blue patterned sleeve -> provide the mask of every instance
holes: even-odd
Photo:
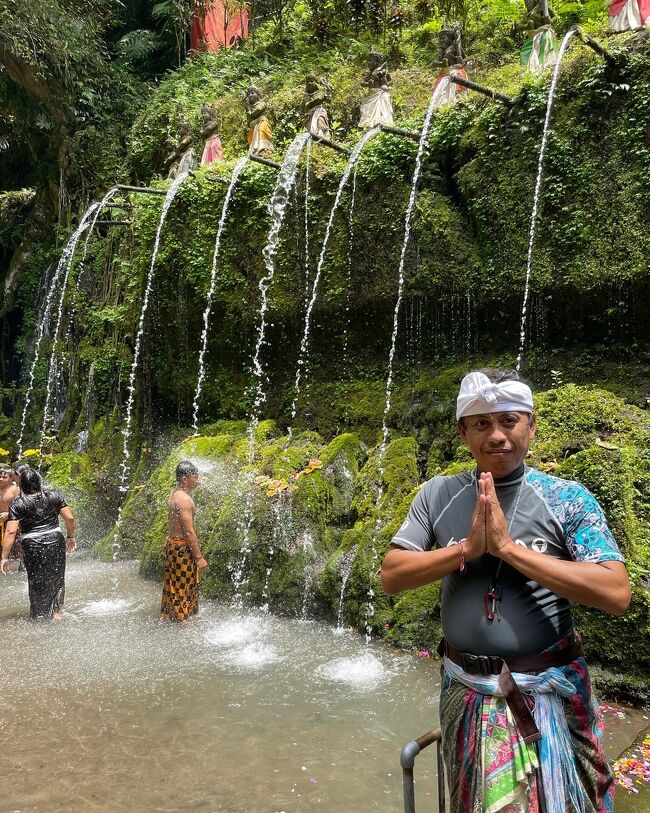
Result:
[[[609,528],[603,510],[594,496],[583,486],[577,483],[570,483],[565,496],[570,506],[565,515],[565,529],[567,546],[573,560],[584,562],[625,561]]]

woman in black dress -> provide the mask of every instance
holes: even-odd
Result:
[[[63,496],[53,490],[44,487],[40,474],[26,465],[18,469],[21,494],[10,503],[0,566],[0,571],[4,574],[9,563],[9,554],[19,527],[24,564],[27,572],[30,604],[30,618],[40,620],[58,620],[64,599],[66,551],[73,551],[76,547],[74,536],[75,519]],[[59,515],[64,520],[67,532],[65,539],[59,528]]]

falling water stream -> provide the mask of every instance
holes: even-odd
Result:
[[[255,450],[255,431],[259,422],[260,409],[266,398],[264,383],[264,373],[261,361],[261,353],[266,334],[266,316],[268,308],[268,292],[275,273],[275,256],[280,238],[280,234],[291,192],[294,186],[298,172],[300,157],[305,146],[310,140],[310,133],[304,132],[296,136],[285,154],[269,207],[271,224],[263,254],[266,273],[259,281],[260,305],[257,337],[252,362],[252,371],[254,382],[254,398],[247,430],[249,464],[252,464]],[[232,574],[236,603],[241,602],[241,592],[246,583],[245,569],[250,547],[250,537],[253,520],[253,487],[252,472],[245,485],[245,505],[240,527],[242,543]]]
[[[385,403],[382,424],[382,438],[378,454],[378,481],[376,501],[377,509],[377,517],[371,543],[368,597],[366,608],[366,636],[369,641],[372,630],[372,620],[375,614],[374,601],[374,580],[377,563],[377,551],[376,538],[379,531],[381,522],[379,509],[383,495],[384,460],[388,438],[388,425],[387,421],[391,406],[393,375],[393,365],[396,348],[400,311],[403,293],[405,259],[411,231],[411,221],[417,195],[417,190],[425,148],[433,115],[441,97],[445,94],[451,79],[447,76],[440,81],[432,95],[421,132],[412,181],[410,195],[405,218],[404,236],[401,251],[398,273],[398,290],[394,313],[392,334],[388,362],[388,369],[385,392]]]
[[[365,144],[381,130],[378,126],[364,134],[354,148],[346,166],[340,182],[326,228],[325,235],[311,291],[311,295],[306,312],[302,339],[299,352],[294,387],[294,395],[290,415],[289,439],[291,435],[291,428],[296,415],[298,398],[300,394],[302,371],[306,364],[309,346],[311,316],[318,294],[318,287],[320,279],[335,215],[340,203],[341,197],[348,180],[358,161]]]
[[[199,402],[203,383],[205,376],[205,356],[207,348],[210,318],[217,276],[219,249],[230,203],[239,175],[248,161],[248,154],[238,161],[233,170],[232,176],[225,196],[215,242],[212,263],[210,285],[207,297],[206,307],[203,314],[203,328],[201,340],[201,349],[199,355],[199,371],[193,403],[193,426],[194,434],[198,433]]]
[[[136,337],[133,360],[129,378],[126,423],[123,433],[123,457],[120,469],[120,491],[124,494],[128,489],[127,478],[128,480],[130,455],[129,443],[135,394],[135,384],[147,309],[153,283],[155,266],[160,244],[161,233],[168,211],[175,196],[181,185],[188,176],[187,172],[178,175],[171,184],[164,199],[157,229],[152,257],[147,277]],[[121,505],[118,515],[118,526],[121,515]]]
[[[44,335],[48,327],[54,296],[59,284],[62,274],[66,282],[73,261],[76,248],[81,235],[88,226],[90,217],[99,205],[94,202],[85,212],[79,224],[66,245],[62,253],[50,283],[41,317],[36,329],[34,356],[30,367],[27,390],[22,415],[20,432],[17,444],[19,458],[22,454],[26,422],[35,380],[35,373],[39,361],[41,344]]]
[[[550,129],[553,105],[562,61],[572,36],[577,33],[577,29],[571,28],[566,34],[562,42],[554,70],[549,92],[539,156],[537,176],[535,186],[529,236],[526,274],[520,326],[520,337],[519,350],[516,363],[516,371],[520,370],[526,337],[526,326],[533,253],[543,175],[544,160]]]
[[[99,215],[105,207],[119,190],[118,186],[113,186],[103,197],[94,213],[92,221],[84,242],[81,257],[78,266],[79,270],[75,282],[70,305],[70,314],[68,320],[63,346],[67,348],[71,328],[75,317],[77,301],[81,281],[83,277],[85,269],[85,263],[89,247],[89,243],[95,228]]]

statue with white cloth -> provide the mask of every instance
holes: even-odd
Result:
[[[333,91],[332,87],[324,77],[319,78],[310,73],[306,78],[302,106],[306,119],[305,128],[311,135],[326,139],[330,139],[330,129],[329,116],[325,104],[331,100]]]
[[[387,63],[385,57],[372,48],[368,58],[368,75],[362,80],[361,85],[370,88],[369,92],[360,104],[361,117],[359,123],[359,127],[369,129],[383,124],[393,126],[393,111],[390,90],[392,79],[387,69]]]

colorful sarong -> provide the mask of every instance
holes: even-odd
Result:
[[[199,582],[200,578],[194,557],[186,540],[169,538],[164,552],[164,571],[161,610],[161,617],[166,620],[184,621],[198,612],[199,596]]]
[[[613,809],[613,776],[604,755],[602,739],[602,720],[598,706],[592,695],[586,661],[581,657],[566,666],[549,669],[564,686],[563,693],[553,697],[566,721],[568,737],[563,745],[555,726],[545,742],[539,743],[539,755],[534,748],[523,743],[504,698],[483,693],[463,684],[444,669],[440,704],[443,750],[449,788],[451,813],[473,813],[477,811],[495,813],[541,813],[538,782],[538,762],[547,762],[549,749],[560,749],[559,762],[574,759],[580,800],[577,805],[566,798],[560,805],[562,810],[585,813],[610,813]],[[562,777],[558,776],[546,795],[553,796]],[[565,782],[566,794],[575,798],[576,789]],[[535,705],[535,696],[524,694],[531,711]],[[483,676],[471,676],[481,682]]]

